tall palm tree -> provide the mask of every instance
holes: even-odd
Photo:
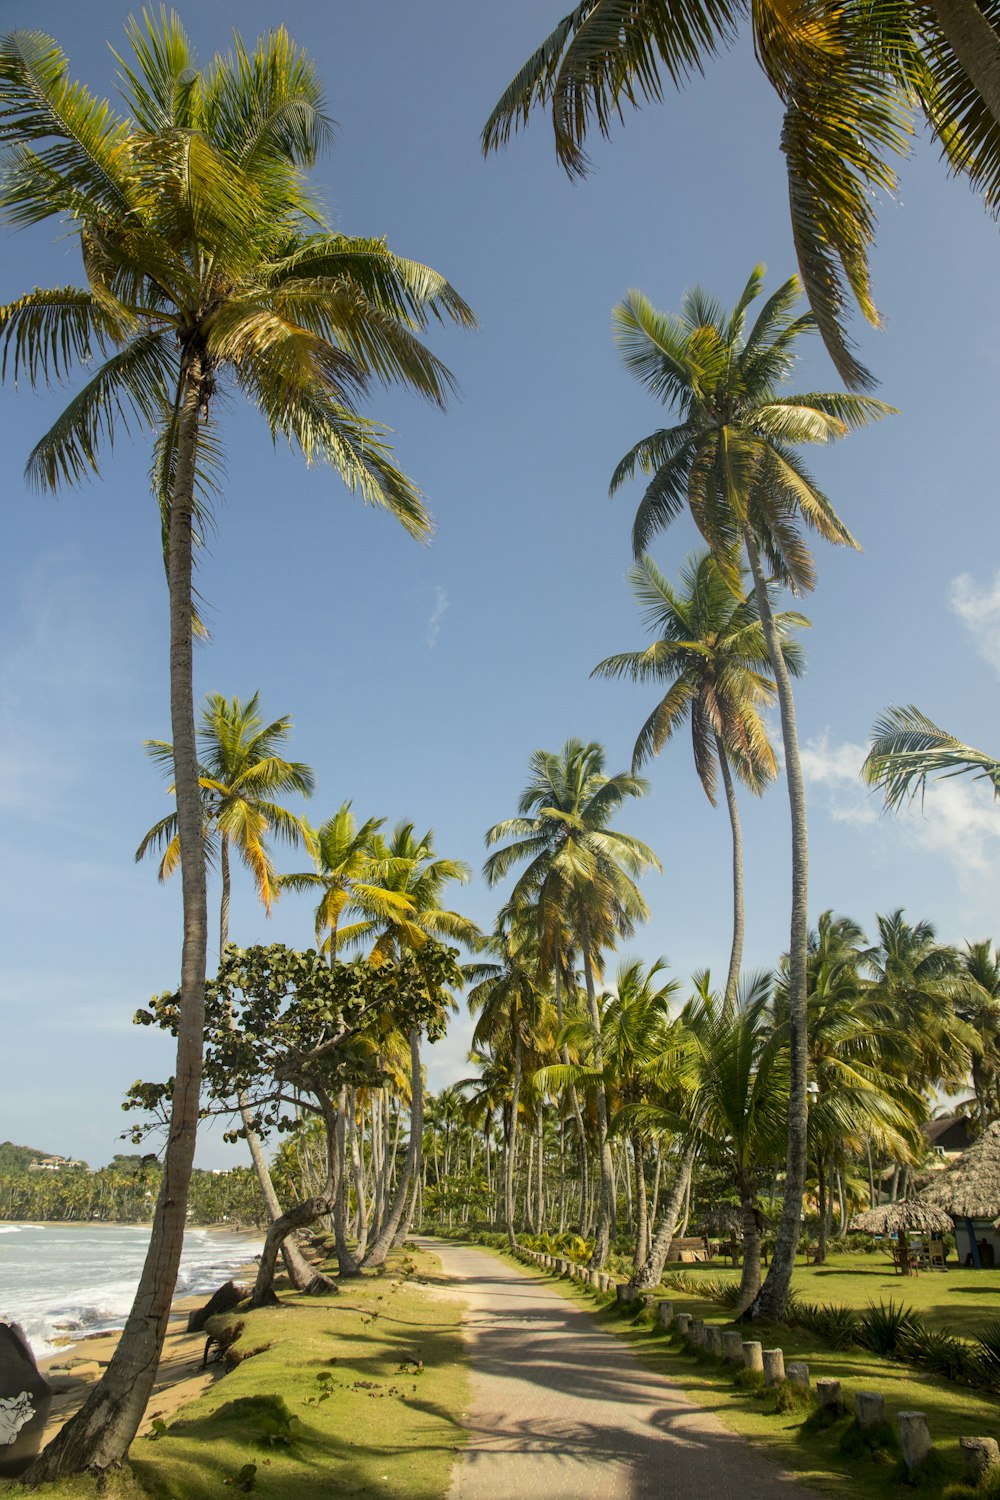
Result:
[[[581,953],[594,1046],[594,1066],[603,1069],[596,973],[601,951],[633,933],[636,922],[649,914],[634,879],[650,868],[661,869],[658,858],[643,842],[608,826],[623,803],[646,792],[647,782],[627,772],[605,776],[603,747],[569,739],[560,754],[539,750],[530,757],[531,778],[519,801],[519,816],[494,825],[485,835],[488,847],[512,840],[489,856],[483,870],[491,886],[506,876],[519,863],[528,861],[511,892],[510,905],[516,912],[534,905],[542,894],[551,908],[560,907]],[[608,1111],[605,1090],[599,1083],[596,1092],[600,1179],[599,1212],[592,1263],[602,1267],[607,1257],[614,1220],[613,1166],[608,1138]]]
[[[802,532],[808,527],[833,544],[858,545],[795,451],[803,444],[829,441],[888,413],[892,409],[865,396],[838,394],[783,395],[780,388],[792,370],[798,336],[816,326],[812,315],[794,316],[800,286],[793,276],[769,298],[748,328],[749,311],[762,291],[764,268],[756,267],[730,315],[700,288],[685,293],[679,317],[657,312],[640,292],[632,292],[614,311],[616,337],[625,366],[656,399],[676,407],[680,421],[641,440],[617,465],[611,487],[614,493],[640,469],[651,476],[636,515],[632,536],[636,556],[645,553],[652,535],[668,526],[686,505],[734,591],[741,591],[741,558],[747,559],[778,697],[791,821],[791,910],[789,956],[791,1083],[784,1202],[771,1268],[753,1313],[781,1319],[786,1305],[798,1240],[807,1155],[806,955],[808,930],[808,839],[805,795],[791,681],[771,604],[769,578],[799,593],[812,589],[816,571]]]
[[[484,153],[500,148],[528,121],[534,108],[550,108],[557,156],[570,175],[583,175],[588,167],[584,146],[594,127],[606,138],[628,105],[660,100],[667,82],[678,88],[716,52],[730,45],[743,18],[749,17],[755,57],[785,108],[780,142],[788,174],[791,223],[801,275],[824,342],[846,386],[864,388],[871,381],[844,330],[844,314],[850,298],[876,327],[880,320],[872,295],[868,259],[876,235],[876,196],[896,188],[895,157],[908,152],[914,109],[928,122],[953,170],[964,173],[993,209],[1000,193],[1000,12],[993,1],[933,0],[921,8],[905,0],[876,9],[824,0],[806,7],[789,7],[767,0],[754,7],[732,0],[583,0],[564,16],[517,73],[494,108],[481,136]]]
[[[911,1085],[928,1093],[935,1088],[955,1089],[965,1081],[976,1044],[975,1033],[959,1018],[954,1001],[961,986],[962,966],[959,954],[952,946],[938,942],[934,925],[928,921],[908,922],[902,910],[876,916],[878,943],[866,952],[864,966],[873,985],[871,1007],[887,1027],[894,1026],[909,1043],[905,1069]]]
[[[956,1014],[976,1033],[977,1043],[972,1050],[971,1065],[972,1082],[980,1128],[984,1129],[1000,1113],[1000,1099],[997,1092],[997,1081],[1000,1074],[1000,955],[989,939],[967,943],[960,957],[961,970],[953,998]]]
[[[658,637],[645,651],[619,654],[600,662],[591,674],[667,683],[669,688],[641,728],[633,754],[632,770],[637,772],[689,719],[696,771],[711,805],[716,806],[717,768],[722,777],[732,836],[733,926],[726,995],[734,997],[742,960],[745,925],[742,830],[732,772],[754,794],[760,796],[779,771],[760,713],[773,702],[776,690],[769,671],[768,649],[752,594],[736,598],[710,551],[689,558],[681,572],[680,588],[676,591],[646,556],[627,575],[647,627]],[[800,613],[775,613],[775,627],[789,674],[798,675],[802,668],[801,650],[790,632],[809,624]]]
[[[314,789],[314,773],[305,763],[288,761],[281,754],[292,727],[288,714],[266,725],[261,717],[257,692],[245,703],[213,692],[207,696],[198,731],[199,782],[202,793],[206,858],[218,853],[221,879],[219,954],[221,961],[228,943],[231,896],[231,849],[248,869],[260,900],[269,915],[279,884],[266,841],[275,836],[292,845],[310,843],[310,831],[302,819],[275,801],[274,797],[292,792],[309,797]],[[280,1219],[282,1212],[247,1097],[242,1091],[238,1097],[243,1129],[270,1222]],[[162,882],[178,868],[180,853],[176,812],[158,821],[146,834],[135,854],[137,862],[152,851],[163,849],[158,875]],[[324,1282],[309,1265],[291,1237],[282,1244],[282,1255],[293,1284],[300,1290],[318,1289]],[[173,745],[161,740],[146,741],[147,752],[171,779],[174,774]]]
[[[192,680],[192,565],[198,513],[217,443],[214,424],[217,393],[227,385],[244,392],[269,425],[311,461],[328,462],[367,502],[385,507],[417,538],[430,526],[420,493],[392,461],[384,430],[356,410],[356,398],[374,380],[397,380],[441,404],[451,377],[415,336],[432,316],[472,324],[471,311],[441,276],[391,253],[383,242],[333,234],[305,176],[331,133],[313,64],[280,28],[249,50],[237,36],[231,53],[201,71],[177,17],[163,12],[126,27],[134,58],[119,65],[125,114],[69,78],[67,60],[55,41],[37,32],[15,32],[0,41],[0,139],[8,147],[0,209],[5,222],[32,226],[55,218],[79,236],[86,285],[33,290],[0,310],[7,371],[36,384],[83,369],[86,381],[29,457],[29,479],[50,490],[96,472],[99,451],[123,428],[155,433],[154,489],[164,520],[170,611],[170,694],[183,910],[179,1029],[168,1148],[148,1256],[125,1332],[109,1368],[82,1408],[33,1467],[32,1481],[119,1463],[130,1445],[152,1387],[179,1261],[199,1108],[207,937],[206,891]]]

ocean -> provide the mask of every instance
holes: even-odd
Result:
[[[24,1330],[38,1359],[56,1352],[51,1339],[122,1328],[132,1302],[149,1239],[149,1227],[91,1223],[76,1224],[0,1223],[0,1320],[17,1322]],[[186,1231],[176,1294],[181,1296],[212,1292],[262,1249],[262,1236],[194,1227]]]

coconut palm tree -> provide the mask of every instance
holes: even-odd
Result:
[[[978,1044],[972,1049],[971,1066],[972,1082],[980,1128],[984,1130],[1000,1110],[1000,1099],[997,1094],[997,1080],[1000,1073],[1000,955],[989,939],[976,942],[967,942],[960,958],[961,969],[953,1000],[956,1013],[976,1034]]]
[[[494,108],[481,136],[485,154],[497,149],[530,119],[533,108],[550,109],[557,157],[572,177],[587,172],[586,138],[595,129],[607,137],[627,106],[660,100],[667,83],[679,87],[733,40],[741,19],[749,16],[755,57],[785,108],[780,142],[788,175],[791,224],[802,279],[824,342],[846,386],[863,389],[872,379],[855,355],[844,329],[844,313],[851,298],[872,325],[881,321],[873,300],[868,261],[876,230],[875,196],[896,188],[894,157],[908,152],[914,109],[930,124],[951,167],[967,176],[992,209],[1000,192],[1000,15],[992,4],[977,6],[973,0],[934,0],[920,8],[904,1],[877,9],[825,1],[794,9],[766,1],[753,7],[728,0],[581,0],[553,29],[517,73]]]
[[[861,768],[862,780],[883,790],[887,807],[896,810],[919,793],[924,796],[929,778],[969,774],[990,784],[995,797],[1000,797],[1000,760],[960,741],[937,726],[912,704],[906,707],[889,706],[873,726],[869,753]]]
[[[639,470],[651,475],[636,515],[632,540],[637,557],[646,552],[651,536],[668,526],[686,505],[734,591],[741,591],[741,558],[747,559],[778,697],[791,821],[792,895],[789,952],[791,1083],[784,1202],[772,1264],[754,1313],[778,1319],[784,1314],[798,1241],[807,1152],[806,956],[808,929],[808,837],[804,786],[791,681],[771,604],[769,578],[801,594],[815,584],[814,564],[802,532],[808,527],[833,544],[858,545],[797,456],[800,445],[829,441],[892,410],[868,397],[840,394],[784,395],[779,387],[792,371],[798,337],[816,325],[811,315],[795,316],[799,281],[791,277],[769,298],[748,328],[750,309],[762,291],[763,267],[756,267],[730,315],[699,287],[685,293],[679,317],[657,312],[640,292],[633,292],[614,310],[615,335],[626,367],[656,399],[676,407],[680,421],[639,441],[619,463],[610,484],[614,493]]]
[[[517,864],[528,861],[511,891],[510,906],[517,912],[535,905],[541,895],[549,910],[561,909],[582,957],[596,1069],[603,1070],[597,990],[597,967],[601,951],[633,933],[636,923],[649,913],[633,877],[661,867],[656,855],[642,841],[611,828],[609,823],[626,800],[643,795],[648,783],[627,772],[606,777],[603,747],[569,739],[560,754],[539,750],[530,757],[531,778],[519,801],[519,816],[494,825],[485,835],[488,847],[512,840],[489,856],[483,870],[491,886],[505,877]],[[606,1261],[614,1219],[613,1168],[609,1143],[607,1099],[602,1084],[596,1088],[600,1181],[599,1211],[592,1262],[598,1268]]]
[[[716,806],[717,770],[721,773],[732,835],[733,926],[726,994],[734,997],[741,965],[745,926],[741,824],[732,772],[755,795],[761,795],[779,769],[760,714],[773,702],[776,690],[769,672],[768,648],[752,595],[735,597],[710,551],[691,556],[682,569],[680,588],[675,591],[649,557],[643,557],[627,576],[648,628],[658,637],[645,651],[615,655],[600,662],[591,675],[668,683],[667,692],[648,717],[636,741],[631,769],[638,771],[689,719],[696,771],[711,805]],[[774,621],[788,673],[798,675],[802,668],[801,650],[790,632],[809,624],[800,613],[775,613]]]
[[[305,763],[287,761],[280,753],[292,729],[289,715],[265,725],[260,713],[257,692],[246,703],[214,693],[207,696],[198,731],[199,782],[202,793],[206,858],[218,853],[221,878],[219,953],[221,961],[228,943],[231,890],[231,849],[250,872],[259,899],[269,915],[279,884],[266,841],[275,836],[291,845],[310,844],[311,832],[303,820],[273,800],[275,796],[294,792],[308,797],[314,789],[314,774]],[[282,1213],[247,1097],[241,1093],[238,1100],[245,1135],[268,1215],[273,1223]],[[178,868],[180,853],[176,812],[157,822],[146,834],[135,854],[136,862],[154,850],[163,850],[158,875],[163,882]],[[282,1244],[282,1255],[293,1284],[300,1290],[317,1290],[328,1283],[311,1268],[291,1237]],[[149,740],[145,749],[168,777],[173,778],[173,745],[161,740]]]
[[[441,404],[451,377],[415,336],[432,316],[471,325],[472,313],[443,278],[390,252],[382,240],[354,239],[331,232],[305,174],[331,135],[320,86],[310,61],[280,28],[249,50],[237,36],[231,53],[201,71],[177,17],[164,12],[127,23],[133,58],[119,64],[125,114],[69,78],[67,59],[54,41],[38,32],[18,31],[0,41],[0,138],[7,147],[0,213],[7,223],[34,226],[55,218],[79,237],[86,285],[32,290],[0,310],[7,372],[32,383],[53,381],[82,368],[85,382],[30,455],[28,478],[48,489],[95,473],[100,452],[123,428],[155,434],[154,489],[164,517],[170,608],[170,697],[183,910],[179,1032],[168,1149],[148,1257],[127,1327],[108,1370],[83,1407],[33,1467],[33,1482],[86,1467],[102,1469],[121,1461],[138,1425],[154,1378],[179,1261],[199,1108],[207,933],[205,875],[192,680],[192,562],[197,520],[217,443],[216,395],[227,386],[244,392],[270,427],[313,461],[327,462],[370,503],[385,507],[415,536],[425,537],[430,522],[418,490],[393,462],[383,429],[359,413],[355,401],[373,380],[396,380]]]

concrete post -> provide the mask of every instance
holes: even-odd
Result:
[[[809,1367],[806,1362],[792,1361],[786,1365],[786,1376],[791,1384],[805,1390],[810,1389],[810,1380]]]
[[[708,1353],[717,1358],[722,1357],[722,1331],[718,1325],[708,1323],[705,1328],[705,1347]]]
[[[974,1485],[978,1484],[995,1469],[1000,1468],[1000,1446],[995,1439],[987,1437],[960,1437],[960,1447],[965,1465],[965,1476],[969,1483]]]
[[[687,1339],[690,1326],[692,1320],[691,1315],[681,1313],[676,1316],[675,1321],[675,1326],[682,1339]]]
[[[726,1329],[721,1332],[722,1351],[724,1359],[729,1363],[735,1365],[743,1364],[743,1337],[739,1331]]]
[[[619,1306],[626,1307],[630,1305],[636,1300],[637,1294],[627,1283],[619,1283],[616,1288],[616,1297]]]
[[[897,1413],[897,1425],[904,1462],[910,1476],[916,1475],[927,1460],[932,1448],[926,1414],[918,1411],[901,1411]]]
[[[688,1333],[688,1341],[690,1345],[696,1348],[703,1348],[705,1345],[705,1324],[703,1319],[693,1318],[689,1326]]]
[[[884,1397],[882,1393],[867,1391],[858,1391],[855,1395],[855,1413],[860,1428],[868,1431],[885,1421],[885,1408]]]
[[[840,1380],[826,1378],[816,1381],[816,1390],[819,1401],[820,1407],[832,1412],[839,1412],[843,1410],[843,1404]]]
[[[763,1350],[762,1360],[766,1386],[773,1387],[781,1385],[785,1378],[785,1371],[783,1350],[779,1349]]]
[[[659,1304],[657,1312],[657,1318],[658,1326],[662,1328],[669,1328],[674,1321],[673,1304],[671,1300],[662,1300]]]
[[[763,1373],[762,1344],[758,1341],[743,1341],[742,1346],[742,1356],[744,1368],[750,1371]]]

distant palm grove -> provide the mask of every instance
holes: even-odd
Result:
[[[667,311],[634,289],[612,310],[614,348],[635,385],[637,441],[607,469],[610,492],[633,513],[621,536],[639,619],[633,640],[611,640],[591,675],[635,684],[632,763],[620,766],[568,724],[563,745],[524,745],[522,792],[483,831],[483,877],[499,908],[485,931],[460,908],[470,871],[409,808],[355,808],[344,784],[330,798],[310,764],[291,757],[292,714],[216,690],[195,704],[193,639],[206,636],[193,575],[224,469],[226,400],[242,394],[267,428],[422,541],[432,528],[425,500],[362,405],[385,385],[400,385],[443,408],[455,382],[425,340],[443,322],[474,330],[474,311],[442,275],[370,237],[335,232],[309,177],[333,130],[314,64],[281,28],[201,67],[177,16],[151,12],[128,23],[120,112],[71,79],[55,41],[23,30],[0,41],[1,212],[15,228],[56,223],[80,249],[81,284],[29,290],[0,310],[5,376],[36,387],[78,379],[78,389],[27,458],[29,480],[50,492],[94,474],[123,431],[148,440],[167,582],[169,712],[145,745],[172,798],[135,831],[137,862],[156,857],[159,881],[179,877],[182,921],[178,969],[134,1019],[169,1034],[177,1050],[168,1078],[137,1081],[127,1093],[134,1143],[163,1157],[124,1156],[97,1172],[0,1167],[0,1217],[152,1219],[151,1247],[128,1326],[102,1379],[31,1470],[31,1482],[119,1464],[134,1436],[157,1367],[186,1221],[254,1221],[265,1235],[252,1303],[267,1304],[280,1263],[297,1290],[321,1294],[334,1284],[303,1252],[299,1231],[321,1232],[342,1278],[380,1270],[415,1227],[530,1240],[653,1289],[681,1240],[712,1236],[741,1264],[737,1314],[781,1321],[802,1243],[821,1261],[860,1210],[915,1192],[930,1151],[925,1126],[948,1094],[975,1134],[1000,1117],[1000,956],[986,934],[945,944],[924,913],[896,909],[891,891],[870,927],[809,889],[809,825],[794,696],[809,619],[795,605],[816,586],[815,545],[859,546],[808,466],[806,452],[893,416],[844,332],[847,303],[877,322],[868,275],[875,188],[889,188],[910,114],[925,116],[954,167],[994,204],[1000,98],[976,71],[956,79],[950,7],[933,3],[888,34],[846,5],[800,35],[790,12],[753,8],[756,54],[782,100],[798,275],[770,283],[755,265],[732,308],[695,285]],[[519,72],[484,127],[484,150],[502,146],[536,108],[551,109],[559,159],[580,175],[587,133],[702,65],[737,13],[594,1],[573,11]],[[642,947],[646,876],[661,869],[660,829],[642,826],[643,798],[663,759],[689,754],[702,791],[728,827],[726,867],[697,873],[720,940],[693,975]],[[913,706],[885,708],[862,775],[896,809],[939,774],[973,773],[1000,790],[1000,762],[956,739]],[[788,853],[788,936],[766,972],[748,972],[743,809],[764,796]],[[244,945],[248,889],[266,912],[291,893],[314,908],[295,945]],[[464,1004],[474,1031],[463,1076],[434,1094],[425,1086],[426,1051]],[[253,1167],[219,1175],[193,1172],[197,1130],[214,1119],[247,1147]],[[846,389],[799,392],[794,381],[803,339],[818,332]],[[669,566],[652,556],[681,517],[694,524],[700,547]]]

